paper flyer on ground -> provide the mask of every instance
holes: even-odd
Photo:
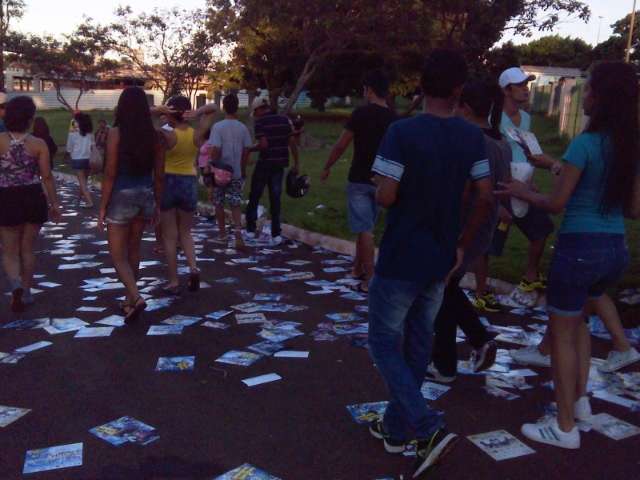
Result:
[[[388,404],[388,401],[384,401],[380,402],[374,402],[350,405],[346,407],[357,424],[368,424],[382,418]]]
[[[535,453],[536,452],[508,432],[503,430],[496,431],[467,436],[467,438],[496,461],[500,461],[519,457]]]
[[[63,445],[34,450],[30,450],[26,452],[23,474],[27,474],[58,469],[81,466],[83,462],[83,443],[76,443],[74,444]]]
[[[113,445],[118,446],[128,443],[135,443],[141,445],[146,445],[160,438],[154,428],[133,418],[125,416],[103,425],[90,429],[89,432]]]
[[[282,480],[278,477],[276,477],[256,467],[249,464],[243,464],[243,465],[215,478],[214,480]]]
[[[26,409],[22,408],[5,406],[0,405],[0,427],[5,427],[19,419],[31,411],[30,409]]]
[[[156,371],[163,371],[161,372],[170,371],[176,372],[187,371],[193,371],[195,364],[195,356],[179,356],[175,357],[159,357],[156,367]]]
[[[640,428],[606,413],[601,413],[591,417],[588,422],[592,425],[594,430],[614,440],[621,440],[640,434]]]
[[[243,366],[250,366],[262,357],[261,355],[255,353],[242,351],[229,351],[222,355],[222,356],[215,360],[216,362],[221,363]]]

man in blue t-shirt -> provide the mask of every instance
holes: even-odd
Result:
[[[440,308],[445,285],[452,274],[461,265],[465,250],[488,218],[493,204],[492,185],[483,134],[480,129],[455,116],[453,112],[467,77],[467,66],[461,54],[447,50],[436,50],[427,59],[421,81],[425,97],[425,114],[393,123],[388,129],[373,167],[376,176],[378,202],[388,209],[386,229],[381,243],[378,262],[369,297],[369,343],[372,356],[389,389],[391,398],[383,419],[369,426],[372,435],[384,441],[385,450],[392,453],[401,453],[412,438],[418,440],[415,478],[446,454],[457,436],[445,431],[441,413],[429,408],[420,390],[430,358],[434,320]],[[461,208],[463,193],[468,183],[477,201],[461,233]]]

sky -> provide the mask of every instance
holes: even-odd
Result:
[[[58,35],[70,32],[82,21],[83,15],[91,17],[98,21],[106,23],[113,18],[113,12],[120,4],[129,5],[137,12],[149,11],[156,7],[165,8],[176,4],[185,9],[202,8],[206,5],[204,0],[182,0],[173,3],[165,0],[125,0],[121,2],[108,0],[91,1],[83,0],[26,0],[27,8],[24,18],[16,26],[18,31],[40,34],[45,33]],[[607,39],[612,33],[610,26],[616,21],[631,12],[633,5],[633,0],[586,0],[592,11],[592,17],[588,24],[574,18],[565,18],[552,33],[564,36],[578,37],[593,45],[597,44],[599,27],[600,29],[600,41]],[[526,42],[531,39],[507,35],[503,41],[512,39],[516,43]],[[546,32],[536,34],[531,38],[536,38],[550,34]]]

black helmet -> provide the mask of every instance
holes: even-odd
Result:
[[[300,198],[306,195],[310,187],[310,180],[308,176],[304,175],[298,176],[294,170],[290,170],[287,176],[286,185],[286,190],[288,195],[293,198]]]

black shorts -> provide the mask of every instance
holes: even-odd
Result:
[[[0,227],[9,227],[18,226],[26,223],[35,224],[42,224],[48,221],[48,209],[47,200],[43,190],[42,185],[39,183],[31,185],[0,188]]]
[[[551,235],[555,231],[555,226],[549,214],[539,208],[530,207],[527,214],[521,218],[513,217],[513,223],[525,236],[529,242],[533,242],[545,239]],[[503,252],[506,241],[508,237],[508,230],[500,229],[500,224],[494,236],[493,241],[488,253],[492,256],[501,256]]]

